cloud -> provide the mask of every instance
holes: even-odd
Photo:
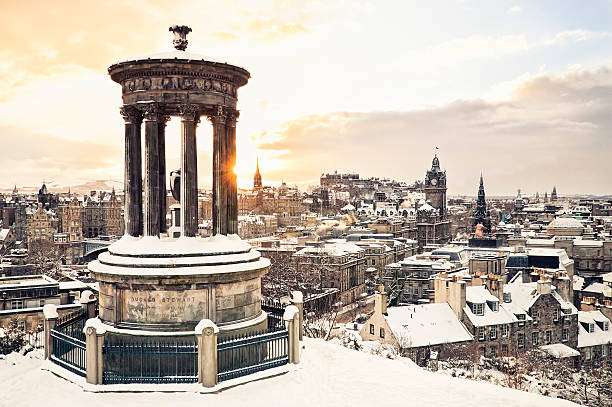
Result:
[[[310,32],[310,29],[299,23],[286,23],[277,19],[265,19],[257,18],[249,23],[248,29],[253,35],[254,39],[265,41],[274,41],[286,38],[292,36]]]
[[[507,14],[511,15],[518,14],[522,11],[521,7],[517,5],[511,7],[507,10]]]
[[[19,128],[8,126],[0,126],[0,145],[11,147],[3,155],[0,171],[0,178],[4,187],[14,184],[24,185],[24,183],[35,184],[44,179],[67,184],[75,180],[81,181],[85,180],[107,178],[108,174],[116,171],[115,166],[122,161],[123,150],[117,147],[83,141],[68,140],[53,136],[32,132]]]
[[[286,123],[275,138],[262,139],[259,148],[274,152],[287,163],[287,169],[267,176],[282,176],[296,181],[317,178],[321,171],[357,171],[366,176],[387,176],[410,182],[422,178],[430,163],[434,146],[439,146],[441,163],[448,170],[449,192],[474,194],[480,170],[484,173],[488,192],[494,194],[512,194],[518,187],[528,192],[547,191],[554,185],[565,193],[612,193],[612,182],[609,177],[612,167],[608,157],[612,147],[609,131],[612,126],[612,100],[608,97],[612,91],[612,72],[608,67],[594,71],[572,71],[560,76],[541,75],[517,84],[510,98],[504,101],[461,100],[438,107],[420,110],[373,112],[341,112],[303,117]]]

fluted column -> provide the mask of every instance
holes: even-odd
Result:
[[[167,233],[167,223],[166,219],[167,211],[167,201],[166,164],[165,141],[165,133],[166,123],[170,120],[170,116],[161,116],[158,125],[159,145],[158,143],[159,171],[159,194],[160,198],[159,205],[160,209],[159,214],[159,233]]]
[[[143,112],[145,127],[145,188],[144,195],[145,199],[144,204],[144,236],[159,236],[160,230],[160,194],[159,175],[160,171],[159,146],[159,124],[161,117],[157,104],[152,103],[140,106]]]
[[[139,236],[142,232],[142,173],[141,150],[141,125],[142,117],[139,111],[135,108],[131,106],[122,106],[120,111],[125,121],[125,157],[124,180],[124,211],[125,233],[131,236]]]
[[[227,170],[226,155],[227,146],[226,139],[226,118],[224,110],[222,106],[218,106],[210,115],[209,118],[213,126],[213,179],[212,230],[213,235],[220,234],[227,234],[227,195],[226,174]]]
[[[197,157],[196,134],[196,127],[199,120],[198,105],[183,104],[179,106],[179,111],[181,118],[181,154],[180,203],[181,207],[180,218],[181,235],[191,237],[196,236],[198,225]]]
[[[234,109],[228,109],[228,113],[226,121],[226,135],[227,157],[227,183],[226,181],[227,188],[226,192],[227,196],[227,219],[228,225],[227,234],[238,234],[238,223],[237,178],[235,171],[236,161],[236,123],[239,112]]]

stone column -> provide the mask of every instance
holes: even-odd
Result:
[[[145,127],[145,188],[144,195],[145,199],[144,206],[144,236],[159,236],[160,228],[160,194],[159,175],[160,171],[159,142],[159,124],[161,117],[158,105],[153,103],[140,106],[143,112]]]
[[[166,216],[167,212],[167,202],[166,164],[165,141],[165,133],[166,123],[170,120],[170,116],[161,116],[158,122],[159,127],[158,128],[159,142],[158,146],[159,168],[159,180],[160,202],[159,229],[160,233],[167,233],[167,228]]]
[[[86,336],[86,381],[90,384],[103,384],[103,362],[102,349],[104,341],[104,337],[106,330],[101,321],[97,318],[87,319],[83,330]]]
[[[87,318],[96,318],[95,312],[96,308],[96,300],[91,290],[85,290],[81,293],[79,302],[87,314]]]
[[[197,158],[196,135],[196,127],[199,121],[198,105],[183,104],[179,106],[179,111],[181,118],[181,176],[180,180],[181,186],[180,191],[181,197],[180,202],[181,206],[180,217],[181,236],[196,237],[198,225],[198,201],[197,178]]]
[[[198,370],[199,382],[205,387],[214,387],[217,383],[217,341],[219,330],[217,326],[213,322],[208,319],[204,319],[199,322],[195,329],[195,333],[198,344]]]
[[[124,181],[124,195],[125,205],[124,209],[125,233],[131,236],[137,236],[141,235],[143,229],[142,224],[142,174],[141,151],[141,124],[142,118],[140,113],[135,107],[126,105],[121,108],[120,111],[125,121],[125,158]]]
[[[288,351],[289,363],[298,364],[300,359],[299,348],[300,344],[299,337],[299,311],[297,307],[292,305],[286,307],[283,315],[283,319],[287,327],[288,333]]]
[[[53,352],[53,343],[52,339],[50,335],[51,330],[55,328],[58,316],[57,310],[55,304],[47,304],[43,306],[44,324],[44,355],[45,359],[49,359]]]
[[[235,172],[236,160],[236,123],[239,113],[236,109],[228,109],[228,113],[226,123],[226,143],[227,149],[226,158],[227,162],[226,166],[227,170],[226,177],[227,181],[226,182],[227,188],[226,192],[227,196],[227,215],[228,225],[227,234],[238,234],[238,211],[237,188],[237,177]]]
[[[227,170],[226,155],[227,157],[226,149],[227,145],[226,140],[226,116],[223,107],[219,105],[209,117],[213,127],[213,192],[212,215],[213,224],[212,229],[213,235],[220,234],[227,234],[227,195],[226,174]]]
[[[299,340],[302,341],[303,339],[303,315],[304,311],[303,302],[303,295],[301,291],[291,291],[291,304],[297,307],[299,311],[298,318],[299,316]]]

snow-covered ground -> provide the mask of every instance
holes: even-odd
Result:
[[[177,393],[91,393],[83,391],[80,387],[39,368],[43,364],[39,351],[24,356],[13,354],[0,358],[0,406],[64,406],[68,405],[118,407],[123,406],[136,407],[140,406],[153,407],[174,405],[271,406],[287,405],[306,406],[398,406],[402,405],[516,407],[537,406],[541,407],[576,405],[569,402],[483,383],[434,373],[416,367],[410,360],[401,358],[393,360],[352,350],[321,340],[304,339],[301,368],[283,375],[248,383],[224,390],[217,394]]]

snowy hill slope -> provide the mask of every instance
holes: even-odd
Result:
[[[171,393],[86,393],[78,386],[39,368],[43,361],[10,354],[11,362],[0,360],[0,406],[64,406],[69,405],[117,407],[124,406],[136,407],[140,406],[157,407],[173,405],[272,406],[396,406],[416,405],[436,407],[447,406],[528,407],[571,406],[576,404],[561,400],[509,389],[485,383],[466,380],[428,372],[415,366],[408,360],[392,360],[351,350],[319,340],[305,339],[300,369],[283,375],[230,388],[217,394]]]

